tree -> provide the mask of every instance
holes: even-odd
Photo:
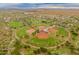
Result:
[[[20,40],[16,40],[16,42],[14,46],[16,48],[10,53],[13,54],[20,55],[20,48],[22,47],[20,43]]]
[[[35,54],[50,54],[52,53],[48,52],[46,48],[40,47],[40,48],[32,52]]]
[[[40,47],[40,51],[44,53],[48,52],[47,51],[47,49],[42,47]]]

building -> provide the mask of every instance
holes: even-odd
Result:
[[[57,32],[57,28],[55,27],[49,27],[48,30],[49,33],[56,33]]]
[[[36,33],[36,37],[40,39],[47,39],[49,37],[48,32],[42,31],[38,32],[40,33]]]
[[[46,29],[46,26],[39,26],[39,31],[44,31],[42,30]]]
[[[34,31],[35,33],[35,29],[31,28],[32,29],[27,30],[27,32],[30,36]]]

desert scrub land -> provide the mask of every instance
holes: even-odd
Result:
[[[79,21],[78,10],[70,10],[72,11],[68,10],[28,10],[30,11],[26,10],[0,10],[0,54],[3,55],[8,55],[6,54],[13,55],[35,55],[39,54],[52,55],[70,55],[70,54],[72,55],[77,54],[78,56],[79,52],[79,28],[78,24],[79,26]]]

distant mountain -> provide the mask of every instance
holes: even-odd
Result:
[[[79,9],[79,3],[0,3],[0,9],[44,9],[42,8],[47,9]]]

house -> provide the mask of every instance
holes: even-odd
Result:
[[[56,33],[57,32],[57,28],[53,27],[49,27],[48,30],[49,33]]]
[[[40,39],[47,39],[49,37],[48,32],[42,31],[38,32],[40,33],[36,33],[36,37]]]
[[[39,31],[44,31],[42,30],[46,29],[46,26],[39,26]]]
[[[35,33],[35,29],[32,28],[26,31],[30,36],[34,31]]]

